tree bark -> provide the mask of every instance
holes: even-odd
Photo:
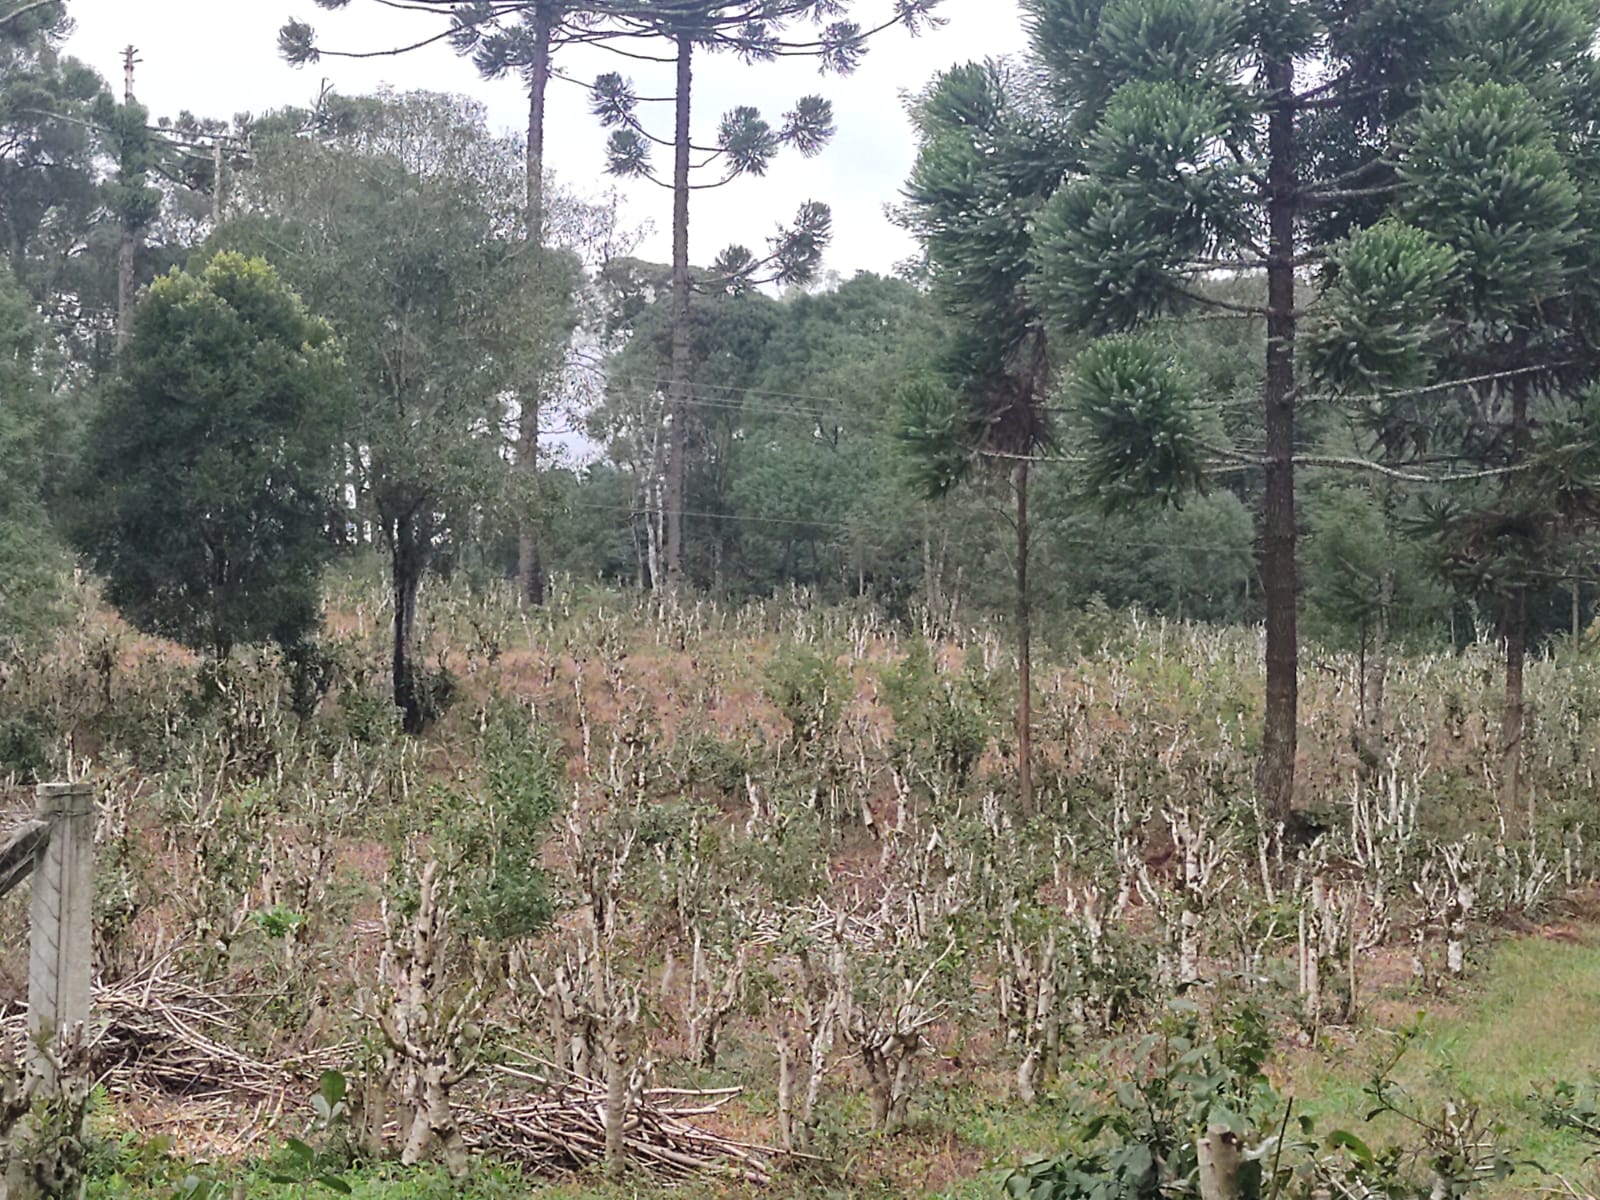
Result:
[[[421,734],[426,723],[426,715],[415,675],[413,648],[418,593],[426,560],[415,516],[406,516],[391,523],[392,589],[394,609],[392,659],[393,701],[401,712],[403,728],[409,734]]]
[[[1503,604],[1502,635],[1505,645],[1505,693],[1502,717],[1501,744],[1502,763],[1501,794],[1502,810],[1509,814],[1520,811],[1522,799],[1522,746],[1525,718],[1524,679],[1527,647],[1526,626],[1526,588],[1516,587]],[[1530,805],[1526,818],[1528,837],[1533,837],[1534,814]]]
[[[690,130],[693,40],[686,33],[677,37],[677,56],[673,222],[671,353],[668,406],[666,508],[666,580],[669,591],[680,586],[683,566],[683,516],[686,488],[687,427],[690,392],[691,353],[690,340],[689,209],[691,153]]]
[[[1032,819],[1034,812],[1031,713],[1031,606],[1029,590],[1029,523],[1028,506],[1029,462],[1018,463],[1016,471],[1016,606],[1018,657],[1018,690],[1016,722],[1020,811],[1024,819]]]
[[[606,1108],[604,1126],[604,1149],[603,1170],[608,1179],[617,1179],[625,1172],[627,1160],[625,1138],[628,1106],[629,1056],[620,1034],[614,1033],[606,1051]]]
[[[1522,799],[1522,746],[1525,720],[1524,679],[1527,645],[1527,598],[1525,585],[1518,584],[1508,591],[1501,605],[1501,636],[1505,645],[1505,689],[1501,737],[1501,804],[1503,813],[1511,814],[1520,811]],[[1529,438],[1528,385],[1526,376],[1517,376],[1511,383],[1512,412],[1511,447],[1513,465],[1524,461]],[[1530,803],[1526,816],[1526,834],[1531,839],[1534,834],[1534,813]]]
[[[1283,57],[1266,63],[1266,77],[1274,99],[1268,127],[1269,160],[1267,186],[1268,244],[1268,310],[1264,410],[1267,457],[1261,552],[1266,632],[1266,695],[1262,759],[1258,784],[1266,810],[1277,823],[1288,820],[1294,795],[1297,724],[1297,620],[1296,523],[1293,458],[1295,439],[1294,371],[1295,305],[1296,145],[1292,60]]]
[[[1244,1162],[1243,1147],[1238,1135],[1224,1126],[1209,1126],[1205,1135],[1197,1140],[1198,1178],[1202,1200],[1239,1200],[1243,1193],[1241,1174]]]
[[[1395,587],[1395,570],[1387,566],[1380,575],[1378,600],[1369,658],[1363,680],[1367,747],[1372,763],[1369,775],[1375,781],[1387,767],[1385,704],[1388,662],[1390,650],[1390,629]]]
[[[528,73],[529,107],[526,148],[527,238],[530,248],[542,252],[544,241],[545,209],[543,174],[546,96],[550,74],[550,58],[554,13],[548,3],[536,7],[532,25],[534,41],[533,54]],[[546,583],[541,550],[540,515],[536,499],[531,510],[523,513],[518,542],[518,582],[521,596],[536,607],[545,603]],[[534,495],[538,478],[539,420],[543,402],[543,380],[537,376],[528,380],[523,393],[518,427],[517,468],[527,477],[529,498]]]
[[[776,1047],[778,1058],[778,1072],[776,1112],[780,1144],[785,1151],[793,1152],[799,1148],[794,1113],[795,1078],[795,1052],[787,1034],[781,1031],[776,1037]]]

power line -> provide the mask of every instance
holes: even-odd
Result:
[[[807,401],[830,406],[839,404],[849,398],[837,395],[827,395],[819,393],[800,393],[729,384],[721,384],[691,381],[691,387],[731,393]],[[663,389],[672,381],[664,376],[644,376],[620,373],[617,381],[625,386],[647,384]]]
[[[900,532],[903,528],[876,523],[856,523],[798,518],[765,517],[748,514],[685,510],[682,515],[689,518],[723,520],[747,523],[825,528],[843,531],[889,533]],[[1118,548],[1177,551],[1191,551],[1210,554],[1249,552],[1246,548],[1235,545],[1196,543],[1178,543],[1141,540],[1116,539],[1113,545]],[[635,516],[647,515],[647,511],[638,507],[608,505],[579,501],[568,501],[565,507]],[[1093,548],[1107,546],[1107,539],[1063,535],[1042,537],[1049,543]]]
[[[817,408],[795,405],[753,404],[740,397],[691,397],[686,402],[692,406],[727,411],[747,411],[758,414],[790,415],[815,420],[834,420],[848,416],[848,406],[853,399],[859,405],[861,398],[843,397],[834,398],[814,397],[837,407]],[[747,396],[780,396],[784,394],[763,391],[759,389],[740,389],[725,385],[697,385],[692,386],[719,387],[723,390],[740,392]],[[625,383],[664,385],[669,381],[661,380],[630,380]],[[664,390],[659,387],[652,390]]]

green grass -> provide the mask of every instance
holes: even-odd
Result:
[[[1503,940],[1486,951],[1464,991],[1434,1013],[1421,1017],[1420,1030],[1394,1072],[1417,1111],[1434,1116],[1448,1098],[1468,1102],[1501,1127],[1502,1145],[1518,1160],[1531,1160],[1592,1190],[1600,1186],[1600,1172],[1586,1160],[1591,1149],[1572,1134],[1549,1127],[1536,1092],[1557,1080],[1585,1081],[1600,1068],[1600,930],[1589,929],[1581,942],[1525,937]],[[1300,1110],[1316,1115],[1319,1131],[1348,1128],[1375,1145],[1406,1140],[1404,1124],[1390,1114],[1366,1123],[1372,1103],[1364,1088],[1375,1063],[1392,1049],[1395,1031],[1370,1024],[1360,1030],[1355,1046],[1336,1047],[1314,1060],[1302,1055],[1291,1070],[1287,1086],[1299,1099]],[[1536,1168],[1519,1169],[1502,1194],[1525,1194],[1541,1186]]]

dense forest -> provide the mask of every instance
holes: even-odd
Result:
[[[668,586],[668,512],[683,512],[679,571],[696,593],[738,600],[803,587],[826,600],[861,598],[902,614],[917,600],[1009,612],[1011,486],[1003,462],[961,489],[929,489],[918,432],[927,388],[976,388],[963,337],[971,301],[946,293],[965,253],[1013,253],[1002,287],[1060,248],[986,244],[983,238],[1028,238],[1074,154],[1063,126],[1058,163],[1032,164],[1034,193],[986,214],[996,229],[960,229],[957,204],[986,202],[983,178],[964,178],[970,198],[955,192],[945,106],[996,104],[995,120],[1045,122],[1013,136],[1050,134],[1047,89],[997,68],[952,73],[912,105],[926,152],[899,211],[927,249],[892,279],[825,268],[827,209],[813,204],[760,261],[741,247],[690,274],[686,305],[675,295],[675,265],[632,258],[637,223],[664,215],[619,210],[602,185],[538,197],[538,257],[512,254],[530,240],[530,138],[488,129],[482,108],[466,97],[401,91],[368,98],[324,94],[318,105],[229,121],[149,113],[60,51],[68,16],[60,4],[25,12],[6,24],[7,145],[3,199],[15,364],[33,368],[12,387],[7,434],[41,473],[15,482],[7,511],[7,576],[37,580],[63,544],[81,552],[94,535],[75,527],[72,468],[108,448],[92,417],[120,388],[117,353],[152,282],[176,268],[198,274],[223,249],[262,259],[336,339],[343,388],[324,388],[325,440],[345,445],[296,486],[323,495],[322,538],[345,553],[386,541],[385,488],[368,442],[400,424],[365,401],[389,382],[377,325],[412,320],[410,353],[440,378],[459,379],[456,355],[478,360],[469,394],[451,400],[402,453],[483,460],[446,483],[424,534],[426,568],[492,578],[517,572],[524,525],[537,528],[540,571],[648,589]],[[1150,337],[1216,452],[1191,496],[1150,488],[1150,506],[1120,505],[1095,470],[1093,421],[1071,404],[1073,361],[1094,320],[1052,335],[1035,433],[1030,580],[1042,631],[1091,600],[1189,619],[1245,625],[1263,620],[1267,597],[1257,562],[1267,470],[1249,459],[1264,441],[1264,275],[1216,250],[1202,198],[1151,198],[1189,206],[1203,247],[1150,247],[1173,277],[1128,300],[1134,324],[1148,307]],[[1375,399],[1420,369],[1444,397],[1444,348],[1374,346],[1347,364],[1373,397],[1328,383],[1326,402],[1305,405],[1293,444],[1307,455],[1297,510],[1304,615],[1319,642],[1353,645],[1379,624],[1416,645],[1461,644],[1499,621],[1495,586],[1429,518],[1478,500],[1412,464],[1497,460],[1493,414],[1424,439],[1414,414],[1373,414]],[[1528,635],[1536,643],[1586,625],[1593,603],[1582,537],[1540,545],[1526,591]],[[536,5],[436,5],[486,72],[522,71]],[[759,170],[761,156],[820,133],[770,127],[755,113],[751,129],[718,129],[726,176]],[[1339,230],[1383,216],[1375,191],[1365,213],[1329,211],[1309,228],[1305,287],[1330,287]],[[1048,301],[1024,287],[1018,325],[1045,334]],[[457,231],[427,228],[428,209],[471,196]],[[473,323],[471,343],[444,341],[476,313],[493,314],[503,327]],[[386,240],[403,215],[423,224],[409,246]],[[562,12],[572,38],[599,39],[582,12]],[[678,509],[668,508],[669,457],[683,466]],[[1388,302],[1328,291],[1328,306]],[[384,274],[393,291],[380,300],[363,268]],[[1124,326],[1108,298],[1095,322]],[[679,341],[687,342],[687,379],[673,365]],[[362,224],[391,260],[371,259]],[[1354,147],[1307,148],[1307,161]],[[537,408],[539,437],[519,413]]]
[[[1585,1198],[1600,1137],[1595,959],[1595,635],[1600,543],[1600,7],[1582,0],[1021,0],[1025,53],[953,66],[906,93],[898,120],[916,158],[889,211],[917,250],[890,273],[856,271],[833,255],[830,196],[797,196],[760,242],[692,261],[689,228],[702,195],[826,153],[837,123],[827,87],[910,37],[941,37],[939,0],[314,0],[320,10],[367,11],[367,43],[330,45],[306,15],[286,12],[275,52],[290,67],[377,56],[416,85],[441,47],[527,92],[527,126],[494,128],[480,99],[406,85],[232,116],[142,106],[132,50],[116,84],[70,54],[72,0],[0,0],[0,803],[20,814],[0,853],[0,1196],[517,1195],[575,1175],[578,1194],[732,1196],[1343,1197],[1531,1194],[1530,1162]],[[46,862],[54,780],[95,791],[91,1038],[39,1038],[20,885]],[[611,177],[658,185],[651,210],[546,155],[550,87],[576,83]],[[819,94],[705,112],[704,85],[791,58],[817,67]],[[1417,1074],[1409,1048],[1483,1058]],[[634,81],[645,64],[673,74],[668,95]],[[668,262],[645,254],[650,226],[671,231]]]

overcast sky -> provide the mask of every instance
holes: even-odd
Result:
[[[726,188],[696,193],[691,208],[691,255],[697,263],[708,263],[722,247],[737,241],[761,253],[767,236],[806,199],[822,200],[833,208],[835,232],[825,267],[847,277],[859,270],[886,271],[913,252],[910,240],[884,217],[884,205],[896,202],[915,150],[900,98],[951,64],[1019,52],[1025,42],[1014,0],[945,0],[940,10],[948,24],[914,39],[898,29],[880,36],[855,76],[818,77],[814,65],[794,60],[750,66],[726,56],[701,58],[696,79],[696,123],[699,140],[709,140],[720,113],[735,104],[755,104],[775,126],[797,97],[818,92],[833,101],[838,131],[830,146],[812,161],[783,155],[765,178],[739,180]],[[324,78],[345,94],[369,91],[383,84],[469,94],[485,103],[496,128],[525,128],[526,100],[518,80],[486,82],[442,44],[400,59],[353,62],[331,58],[297,71],[283,64],[276,53],[276,30],[289,15],[312,22],[326,48],[372,49],[423,36],[434,18],[384,10],[369,0],[353,0],[348,10],[329,14],[302,0],[71,0],[68,8],[78,27],[69,48],[121,89],[121,48],[132,43],[139,50],[136,96],[158,116],[188,111],[223,118],[312,100]],[[590,117],[583,88],[552,82],[546,157],[561,183],[582,194],[596,194],[617,183],[603,174],[604,133]],[[654,227],[640,253],[663,261],[670,256],[670,197],[651,184],[623,183],[625,223]],[[610,69],[634,75],[641,94],[667,94],[671,86],[671,68],[631,62],[583,47],[560,61],[581,80]],[[855,7],[864,24],[887,0],[866,0]],[[670,133],[669,110],[652,115]],[[661,157],[657,169],[670,169],[670,158]]]

